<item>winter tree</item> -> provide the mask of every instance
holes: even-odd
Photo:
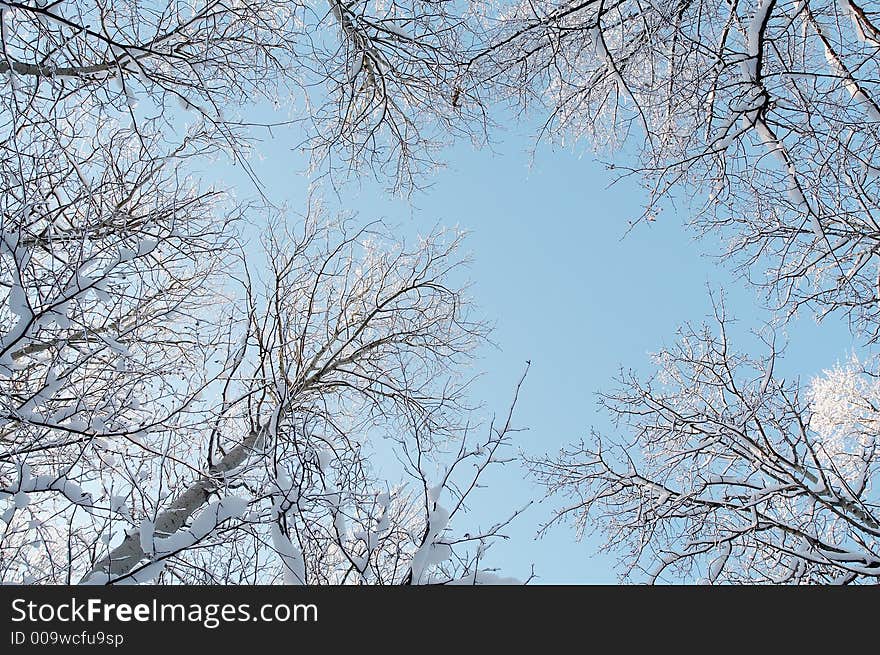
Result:
[[[497,89],[527,106],[539,104],[549,110],[544,133],[555,138],[587,138],[595,148],[613,150],[626,144],[635,154],[614,164],[626,173],[641,173],[650,193],[646,217],[654,217],[664,199],[678,191],[695,202],[689,209],[698,231],[726,236],[726,252],[754,271],[754,280],[774,293],[775,304],[791,311],[804,304],[817,306],[821,312],[843,309],[876,336],[877,269],[873,257],[878,235],[874,207],[877,190],[878,77],[876,7],[846,0],[652,3],[591,1],[583,2],[524,2],[513,5],[501,18],[494,44],[470,63]]]
[[[299,3],[267,1],[113,2],[29,0],[0,3],[2,39],[0,110],[0,204],[0,580],[33,583],[224,583],[395,584],[500,582],[487,563],[486,551],[516,511],[486,527],[454,528],[485,471],[508,461],[513,409],[496,422],[480,426],[467,402],[470,357],[488,333],[467,296],[460,233],[436,230],[409,245],[392,237],[386,225],[331,218],[310,198],[296,216],[282,216],[266,205],[237,204],[228,194],[192,174],[196,165],[225,157],[246,169],[259,126],[247,117],[255,103],[297,104],[287,120],[299,123],[319,174],[371,170],[405,191],[444,140],[482,125],[475,104],[452,107],[467,29],[442,3]],[[246,224],[255,225],[262,244],[246,243]]]
[[[878,192],[880,108],[878,6],[849,0],[750,0],[742,2],[550,2],[515,2],[498,15],[487,16],[494,30],[493,42],[469,63],[491,87],[524,109],[535,108],[547,112],[543,135],[560,140],[582,139],[614,157],[617,170],[641,176],[650,195],[644,218],[655,219],[665,200],[681,195],[690,199],[689,216],[698,233],[723,238],[722,255],[738,262],[744,278],[764,289],[769,305],[785,319],[802,310],[843,316],[870,343],[880,336],[876,208]],[[764,356],[746,357],[728,343],[726,321],[720,311],[714,328],[684,330],[680,344],[657,355],[657,374],[646,379],[626,374],[619,389],[602,397],[624,436],[611,441],[601,436],[530,464],[535,474],[563,504],[554,521],[573,520],[579,532],[593,523],[608,533],[610,546],[620,548],[632,579],[749,582],[874,582],[880,574],[880,499],[877,495],[877,361],[848,363],[802,386],[777,379],[772,368],[777,354],[769,337]]]
[[[880,396],[876,367],[853,361],[826,371],[803,387],[773,376],[775,353],[768,342],[769,356],[757,360],[734,350],[727,340],[727,320],[720,316],[714,326],[683,329],[679,343],[656,354],[657,373],[645,381],[632,372],[621,377],[619,388],[601,396],[602,405],[612,413],[622,437],[609,440],[598,434],[551,457],[533,459],[529,464],[535,477],[564,502],[549,525],[570,520],[580,535],[594,527],[606,533],[608,546],[622,555],[624,576],[645,582],[670,581],[799,584],[876,582],[880,574],[880,517],[877,479],[880,474],[877,428],[880,417]]]

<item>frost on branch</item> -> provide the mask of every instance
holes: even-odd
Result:
[[[880,425],[880,383],[856,358],[846,363],[838,365],[813,379],[807,390],[806,398],[810,408],[809,428],[815,433],[814,450],[824,469],[832,470],[854,489],[860,489],[869,483],[874,471],[866,465],[866,455],[878,447],[878,429]]]

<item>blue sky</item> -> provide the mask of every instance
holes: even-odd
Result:
[[[531,159],[529,125],[497,135],[492,151],[462,144],[443,153],[448,168],[429,178],[430,188],[410,199],[392,198],[374,181],[344,184],[337,199],[327,192],[328,203],[357,211],[362,219],[385,218],[407,237],[429,230],[434,224],[459,225],[472,233],[466,244],[474,259],[472,293],[487,318],[497,325],[493,338],[499,348],[485,347],[477,364],[485,373],[473,389],[475,399],[485,403],[487,411],[505,412],[526,360],[533,362],[516,413],[518,425],[529,429],[519,435],[518,445],[530,455],[554,451],[589,434],[591,427],[614,436],[608,417],[597,411],[595,392],[608,387],[621,366],[649,372],[649,354],[674,341],[676,328],[685,321],[700,322],[711,308],[708,290],[724,288],[729,312],[737,318],[740,331],[757,328],[770,317],[758,307],[755,293],[705,253],[718,245],[710,241],[696,242],[683,226],[684,217],[670,207],[653,223],[643,224],[626,236],[627,221],[640,215],[646,195],[633,179],[610,186],[615,175],[592,157],[541,145]],[[553,502],[533,504],[507,531],[510,539],[493,545],[490,560],[508,575],[526,578],[533,563],[540,583],[616,583],[613,555],[599,554],[600,536],[575,542],[573,529],[558,527],[536,542],[536,526],[549,518]],[[786,328],[790,344],[778,372],[807,379],[851,353],[855,343],[841,321],[828,320],[820,326],[807,315]],[[271,199],[297,208],[305,197],[309,180],[300,173],[304,162],[289,150],[297,135],[282,130],[259,148],[262,159],[253,163]],[[473,505],[470,520],[486,526],[541,493],[515,464],[496,472]],[[234,174],[229,177],[241,198],[253,193],[243,179]]]

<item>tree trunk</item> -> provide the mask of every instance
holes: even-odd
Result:
[[[156,518],[154,531],[157,536],[166,536],[174,533],[181,529],[198,508],[205,504],[211,491],[217,489],[219,477],[241,465],[260,437],[264,435],[266,428],[264,427],[250,433],[246,439],[233,449],[218,463],[212,468],[213,476],[202,477],[175,498],[171,505]],[[122,576],[147,557],[141,546],[139,531],[127,535],[119,545],[110,552],[108,556],[98,561],[80,583],[87,581],[94,574],[109,573],[112,578]]]

